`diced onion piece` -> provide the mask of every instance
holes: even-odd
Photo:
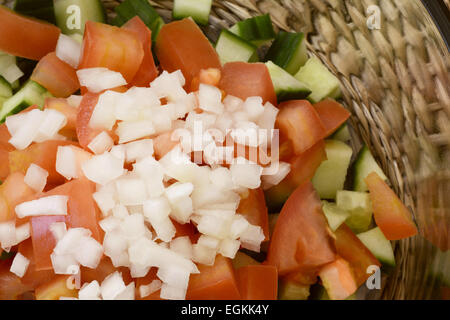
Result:
[[[262,178],[263,188],[266,190],[273,186],[277,185],[286,178],[286,176],[290,173],[291,169],[291,165],[288,163],[284,162],[280,162],[278,163],[272,164],[268,167],[263,169],[262,176],[263,174]]]
[[[155,133],[155,129],[152,121],[148,120],[142,120],[140,121],[120,122],[116,130],[116,133],[119,137],[119,144],[125,143],[136,140],[153,135]]]
[[[6,221],[8,222],[4,222],[0,223],[0,243],[2,248],[6,251],[10,251],[9,250],[5,250],[6,249],[16,245],[17,241],[16,234],[15,221]]]
[[[100,286],[97,280],[94,280],[93,282],[87,283],[79,290],[78,295],[79,300],[100,300],[101,291],[100,290]]]
[[[42,111],[35,109],[26,113],[26,117],[20,118],[21,122],[19,127],[15,133],[14,133],[9,141],[9,143],[19,150],[26,149],[34,140],[38,134],[39,129],[42,123],[44,116]]]
[[[240,157],[236,159],[236,161],[230,166],[230,170],[232,175],[232,179],[234,184],[239,187],[243,187],[251,189],[256,189],[260,187],[261,181],[262,167],[254,163],[252,163],[245,159]]]
[[[41,123],[37,134],[34,140],[36,142],[43,142],[48,140],[52,140],[58,137],[58,133],[67,123],[67,119],[65,115],[58,111],[53,109],[45,109],[43,112],[43,118]]]
[[[122,220],[121,229],[123,232],[124,236],[125,236],[130,239],[134,239],[139,238],[145,236],[146,232],[146,228],[143,215],[140,213],[136,213],[130,215],[126,217]]]
[[[70,228],[64,235],[57,243],[53,251],[55,254],[62,255],[68,254],[69,255],[75,254],[79,247],[79,244],[82,239],[86,237],[90,237],[91,231],[87,229],[83,228]]]
[[[69,105],[75,108],[78,108],[80,105],[83,98],[83,96],[79,95],[71,95],[66,99]]]
[[[173,286],[167,284],[163,284],[161,288],[161,291],[160,296],[162,299],[171,300],[184,300],[186,296],[186,289]]]
[[[120,219],[122,219],[128,216],[129,214],[128,209],[123,205],[119,204],[113,207],[112,212],[113,217]]]
[[[269,102],[265,102],[267,103],[264,106],[264,111],[257,122],[258,126],[262,129],[270,130],[274,129],[277,116],[279,112],[279,109],[274,106]]]
[[[150,85],[151,88],[159,98],[166,98],[170,102],[176,102],[185,99],[187,94],[183,87],[185,84],[185,79],[181,71],[179,70],[172,73],[168,73],[167,71],[163,71],[161,75],[154,80]]]
[[[124,171],[123,164],[123,160],[117,158],[109,153],[105,153],[101,155],[97,155],[93,157],[89,160],[83,163],[82,168],[84,175],[90,180],[101,185],[105,185],[110,182],[116,179],[122,175]]]
[[[189,237],[188,236],[184,236],[182,237],[178,237],[174,239],[170,242],[170,250],[171,250],[181,255],[187,259],[192,259],[193,252],[192,245],[192,244]]]
[[[50,255],[53,269],[55,274],[63,274],[70,275],[77,274],[79,271],[79,267],[78,263],[74,257],[70,254],[58,254],[54,252]]]
[[[154,154],[153,144],[153,140],[151,139],[142,139],[144,140],[140,140],[133,142],[131,142],[125,145],[126,155],[126,162],[134,162],[141,159],[151,156]]]
[[[104,190],[100,189],[100,191],[98,191],[93,194],[93,198],[97,204],[103,214],[103,216],[107,216],[110,212],[116,205],[115,194],[110,192],[107,191],[109,190]]]
[[[88,148],[95,154],[102,154],[102,153],[110,151],[114,144],[114,142],[107,132],[103,131],[99,134],[89,143]]]
[[[99,224],[102,230],[107,233],[110,232],[111,232],[119,228],[121,224],[121,220],[115,217],[111,216],[100,221]]]
[[[190,217],[193,213],[193,203],[191,198],[187,196],[185,197],[179,198],[176,202],[172,202],[171,205],[172,210],[170,216],[178,222],[182,224],[188,223],[190,219]]]
[[[88,68],[86,69],[81,69],[77,71],[77,75],[81,86],[87,87],[87,89],[91,92],[97,93],[105,90],[114,88],[128,84],[121,73],[109,70],[106,68]]]
[[[31,164],[27,170],[24,180],[24,182],[34,190],[37,192],[42,192],[44,189],[47,182],[48,172],[44,169],[37,165],[33,163],[34,164]]]
[[[216,255],[217,255],[217,250],[209,248],[205,246],[198,244],[194,244],[193,247],[193,261],[197,262],[198,263],[206,265],[211,266],[214,264]]]
[[[78,176],[75,153],[73,149],[69,146],[59,146],[57,150],[56,161],[56,171],[66,178],[68,180],[79,177]]]
[[[239,98],[231,95],[227,95],[223,101],[225,107],[228,112],[233,113],[237,111],[242,110],[244,101]]]
[[[58,40],[56,47],[56,56],[60,59],[76,69],[78,68],[81,52],[81,44],[74,39],[68,36],[61,33]]]
[[[173,115],[172,108],[169,107],[170,105],[166,106],[162,106],[153,108],[152,111],[151,119],[153,123],[155,131],[155,134],[159,134],[167,132],[171,130],[172,128],[172,121],[174,120],[175,116]]]
[[[136,178],[125,177],[117,180],[116,185],[119,201],[121,205],[129,206],[142,205],[147,198],[146,185],[143,179]]]
[[[10,83],[12,83],[14,82],[23,76],[24,74],[19,67],[16,64],[12,64],[3,69],[4,70],[0,70],[0,74],[4,79]]]
[[[16,243],[18,244],[30,238],[31,234],[31,226],[29,222],[26,223],[22,225],[17,227],[15,231],[16,231]]]
[[[56,241],[58,242],[64,237],[67,232],[67,227],[65,223],[63,222],[53,222],[49,227],[49,229],[51,232]]]
[[[241,235],[240,239],[242,247],[256,252],[260,252],[260,246],[262,242],[265,238],[262,228],[258,226],[251,225],[250,224],[242,235]]]
[[[213,169],[210,173],[210,177],[211,183],[218,187],[219,188],[225,190],[229,190],[233,189],[233,185],[234,186],[230,170],[224,167],[219,167],[215,169]]]
[[[244,109],[247,114],[249,121],[253,121],[254,122],[258,120],[264,112],[263,99],[260,97],[248,97],[244,103],[243,107]]]
[[[12,115],[7,117],[5,121],[5,124],[11,136],[14,136],[26,120],[24,120],[28,117],[27,113],[20,113],[18,114]]]
[[[258,126],[254,122],[248,121],[240,121],[235,124],[236,128],[231,131],[230,134],[234,141],[239,144],[243,146],[257,147],[262,143],[260,143]],[[245,154],[238,154],[240,156],[245,157]],[[257,156],[257,154],[254,155]]]
[[[195,181],[199,172],[199,166],[192,162],[189,156],[181,151],[180,145],[175,147],[161,159],[159,161],[163,168],[166,175],[183,183]]]
[[[18,205],[15,207],[15,211],[18,217],[21,218],[32,216],[55,215],[67,215],[67,208],[68,196],[55,195],[41,198],[37,200],[28,201]]]
[[[218,251],[222,256],[233,259],[235,258],[236,254],[240,248],[241,244],[240,241],[231,239],[226,239],[222,240],[218,249]]]
[[[198,240],[197,243],[198,244],[205,247],[216,250],[218,249],[221,241],[218,239],[214,237],[206,235],[201,235]]]
[[[97,103],[90,118],[89,122],[89,126],[95,129],[112,130],[112,129],[116,122],[115,111],[115,107],[119,96],[120,98],[120,93],[113,91],[106,91],[99,96]]]
[[[190,271],[175,265],[171,265],[171,266],[160,268],[157,273],[158,278],[164,283],[175,287],[182,288],[186,290],[188,286],[190,274]]]
[[[144,202],[144,214],[146,218],[150,223],[154,229],[159,239],[166,242],[170,241],[175,235],[176,230],[173,224],[169,218],[170,210],[170,206],[168,202],[163,196],[159,198],[151,199]]]
[[[165,189],[165,194],[167,198],[171,204],[175,203],[183,198],[188,197],[193,193],[194,187],[192,183],[176,183]]]
[[[106,256],[110,257],[112,262],[115,267],[122,265],[124,257],[128,258],[127,252],[128,246],[128,240],[118,232],[114,231],[115,232],[108,232],[105,236],[103,242],[104,251]]]
[[[215,237],[219,239],[223,239],[227,237],[230,229],[231,221],[228,219],[222,217],[207,215],[201,216],[201,218],[197,226],[197,228],[201,233]]]
[[[233,239],[237,239],[241,237],[247,229],[249,225],[248,221],[241,215],[237,214],[237,215],[233,217],[233,221],[230,228],[230,232],[229,236]]]
[[[216,87],[204,84],[200,84],[200,86],[198,94],[199,106],[202,110],[213,113],[218,115],[222,114],[224,110],[224,106],[222,102],[222,94],[221,90]]]
[[[162,282],[159,280],[153,280],[150,284],[146,285],[141,285],[139,288],[139,293],[141,298],[144,298],[156,292],[161,289],[162,285]]]
[[[150,267],[141,266],[136,264],[130,264],[129,267],[132,278],[141,278],[145,277],[148,273],[150,269]]]
[[[105,278],[102,283],[100,289],[103,300],[113,300],[118,296],[124,291],[126,290],[126,287],[121,274],[117,271]]]
[[[123,160],[121,161],[125,161],[126,157],[126,149],[124,145],[116,145],[111,148],[110,154],[114,155],[117,158]]]
[[[135,300],[135,285],[133,281],[126,286],[125,290],[120,293],[120,294],[116,296],[115,300]]]
[[[74,256],[77,261],[83,266],[93,269],[97,268],[98,265],[103,255],[103,246],[94,239],[90,237],[84,237],[79,240],[78,246],[78,250],[76,250]]]
[[[16,275],[20,278],[22,278],[25,274],[27,270],[30,263],[30,260],[28,259],[19,252],[15,254],[15,256],[12,263],[10,268],[10,272],[14,273]]]

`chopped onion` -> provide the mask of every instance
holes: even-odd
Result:
[[[160,268],[157,273],[158,278],[164,283],[172,286],[187,289],[190,275],[190,271],[183,268],[175,265],[171,265],[171,266]]]
[[[125,290],[115,297],[115,300],[135,300],[135,286],[134,282],[132,282],[126,286]]]
[[[67,232],[67,227],[65,223],[63,222],[53,222],[49,227],[49,229],[51,232],[56,241],[58,242],[64,237]]]
[[[24,74],[19,67],[15,64],[11,64],[4,69],[0,70],[0,74],[4,79],[10,83],[12,83],[16,81],[21,78]]]
[[[88,68],[86,69],[81,69],[77,71],[77,75],[81,86],[88,87],[86,88],[91,92],[97,93],[108,89],[114,88],[128,84],[121,73],[109,70],[106,68]]]
[[[261,116],[264,112],[263,99],[260,97],[248,97],[244,103],[243,107],[248,116],[249,121],[257,121]]]
[[[117,158],[109,153],[103,153],[105,154],[95,156],[90,159],[82,164],[82,169],[85,176],[90,180],[101,185],[105,185],[111,181],[116,179],[122,175],[124,171],[123,164],[123,160]]]
[[[31,226],[29,222],[27,222],[17,227],[15,231],[16,233],[16,243],[18,244],[31,237]]]
[[[161,288],[161,291],[160,296],[162,299],[171,300],[184,300],[186,296],[186,289],[168,285],[169,284],[163,284]]]
[[[290,172],[291,170],[291,165],[288,163],[282,162],[278,162],[280,163],[272,164],[268,168],[264,168],[262,174],[262,178],[263,186],[265,190],[269,189],[270,187],[278,185],[281,181],[283,181]]]
[[[128,93],[122,94],[124,93],[119,93],[115,94],[115,106],[114,115],[117,120],[126,121],[133,121],[140,120],[141,116],[141,108],[137,107],[137,102],[135,98],[127,92]]]
[[[89,143],[88,148],[95,154],[102,154],[102,153],[110,151],[114,144],[114,142],[107,132],[103,131],[99,134]]]
[[[56,171],[66,178],[68,180],[78,177],[78,173],[75,153],[73,148],[70,146],[59,146],[57,150],[56,161],[55,168],[56,166]]]
[[[79,271],[79,267],[78,263],[74,257],[70,254],[58,254],[54,252],[50,255],[50,256],[54,273],[57,274],[61,274],[70,275],[77,274]]]
[[[153,140],[151,139],[142,139],[144,140],[134,141],[136,142],[131,142],[125,145],[126,155],[126,162],[134,162],[136,161],[153,155],[154,151],[153,146]]]
[[[193,203],[191,198],[187,196],[177,199],[177,201],[171,203],[171,206],[172,210],[170,216],[178,222],[182,224],[188,223],[190,219],[190,217],[193,213]]]
[[[69,105],[75,108],[79,108],[80,105],[83,98],[83,96],[79,95],[71,95],[66,99]]]
[[[46,170],[35,164],[31,164],[28,168],[24,179],[24,182],[34,190],[39,193],[43,191],[47,182],[48,173]]]
[[[181,255],[187,259],[192,259],[193,253],[192,244],[189,237],[187,236],[181,236],[183,237],[178,237],[174,239],[170,242],[170,250],[171,250]]]
[[[155,129],[152,121],[146,120],[140,120],[142,121],[124,122],[120,122],[116,130],[116,133],[119,137],[119,144],[125,143],[136,140],[153,135],[155,133]]]
[[[239,98],[231,95],[227,95],[223,101],[225,107],[228,112],[233,113],[242,110],[244,101]]]
[[[162,166],[166,175],[179,181],[180,182],[191,182],[195,180],[198,172],[198,166],[190,160],[190,156],[182,152],[180,146],[176,146],[162,158],[159,162]]]
[[[143,179],[136,178],[124,177],[116,180],[116,185],[119,201],[121,205],[129,206],[142,205],[147,198],[146,185]]]
[[[265,102],[267,103],[264,106],[264,111],[257,122],[258,126],[263,129],[269,130],[273,130],[275,126],[276,119],[279,112],[279,109],[274,106],[269,102]]]
[[[210,177],[211,183],[218,187],[219,188],[225,190],[229,190],[233,189],[233,182],[230,170],[224,167],[217,167],[219,168],[213,169],[210,173]]]
[[[69,197],[67,196],[55,195],[57,196],[50,196],[41,198],[37,200],[28,201],[18,205],[15,207],[15,211],[18,217],[21,218],[32,216],[55,215],[67,215],[67,204]]]
[[[260,252],[260,246],[262,242],[265,238],[262,228],[258,226],[250,225],[249,225],[245,231],[241,236],[240,238],[242,247],[256,252]]]
[[[106,190],[99,189],[101,190],[93,194],[93,198],[100,209],[102,213],[105,217],[109,215],[110,211],[116,206],[116,202],[114,193],[109,192]]]
[[[103,255],[103,246],[94,239],[90,237],[82,237],[78,243],[78,250],[76,250],[74,256],[77,261],[83,266],[93,269],[97,268],[98,265]]]
[[[19,114],[12,115],[7,117],[5,121],[6,126],[11,136],[14,136],[23,124],[23,123],[28,116],[27,113],[17,113]]]
[[[77,70],[80,59],[81,51],[81,44],[77,41],[69,36],[65,35],[61,33],[58,40],[56,47],[56,55],[57,57],[71,66]]]
[[[232,178],[234,184],[239,187],[243,187],[251,189],[259,188],[261,181],[262,167],[254,163],[250,162],[244,158],[237,158],[236,160],[230,167]]]
[[[128,216],[129,214],[128,210],[124,205],[118,204],[112,209],[112,213],[113,217],[120,219],[122,219]]]
[[[27,270],[30,263],[30,260],[28,259],[19,252],[17,252],[14,258],[10,268],[10,272],[14,273],[16,275],[20,278],[22,278],[25,274]]]
[[[133,279],[134,278],[141,278],[145,277],[148,273],[150,269],[150,267],[145,267],[135,264],[130,264],[129,269],[130,269],[130,273]]]
[[[102,230],[107,233],[110,232],[111,232],[119,228],[121,224],[121,219],[115,218],[117,217],[110,216],[100,221],[99,224]]]
[[[225,239],[223,240],[222,240],[218,249],[218,252],[223,256],[228,258],[233,259],[235,258],[236,254],[240,248],[241,244],[240,241],[231,239]]]
[[[30,110],[32,111],[27,112],[25,117],[21,118],[20,128],[14,133],[9,141],[9,143],[19,150],[24,150],[33,142],[37,135],[40,127],[42,123],[44,117],[43,112],[37,109]]]
[[[90,237],[91,231],[87,229],[83,228],[70,228],[64,235],[57,243],[53,251],[55,254],[62,255],[66,254],[70,255],[74,254],[78,250],[80,241],[84,238]]]
[[[141,285],[139,288],[139,293],[141,298],[144,298],[156,292],[161,289],[162,285],[162,282],[159,280],[153,280],[150,284],[146,285]]]
[[[145,236],[145,233],[146,227],[144,223],[144,218],[142,214],[138,213],[134,214],[132,214],[126,217],[122,220],[121,229],[126,237],[130,239],[134,239],[139,238]]]
[[[167,106],[159,106],[161,107],[156,107],[152,109],[152,115],[151,119],[153,123],[155,131],[155,134],[161,134],[170,131],[172,128],[172,121],[174,120],[175,116],[173,116],[173,113],[171,109]]]
[[[81,300],[101,300],[100,295],[101,295],[100,286],[97,280],[94,280],[93,282],[87,283],[79,290],[78,294],[78,298]]]
[[[124,256],[125,254],[128,259],[127,251],[128,247],[128,240],[118,232],[116,231],[114,232],[108,232],[105,236],[103,242],[104,251],[107,256],[111,258],[114,266],[117,267],[122,264]]]
[[[197,243],[197,244],[211,249],[216,250],[218,249],[221,241],[218,239],[214,237],[206,235],[201,235],[198,240]]]
[[[181,199],[187,197],[189,197],[192,193],[194,189],[194,187],[192,183],[175,183],[169,187],[165,190],[165,194],[167,198],[171,204],[175,203]]]
[[[6,252],[10,250],[5,250],[6,249],[16,245],[17,242],[16,235],[15,221],[6,221],[8,222],[4,222],[0,223],[0,240],[1,246]]]
[[[243,146],[257,147],[260,145],[259,136],[258,126],[254,123],[250,121],[240,121],[235,124],[235,129],[231,130],[230,134],[234,141],[239,144]],[[240,156],[245,157],[245,154],[237,154]],[[255,153],[255,158],[257,155]],[[245,149],[241,150],[244,151]]]
[[[231,239],[237,239],[241,237],[246,231],[249,226],[248,222],[242,215],[238,214],[233,217],[233,220],[230,229],[230,233],[229,235]]]
[[[183,87],[185,83],[184,77],[180,71],[176,71],[172,73],[168,73],[167,71],[163,71],[161,75],[152,82],[150,86],[151,88],[159,98],[165,98],[171,102],[183,101],[187,94]]]
[[[110,153],[111,154],[117,158],[123,161],[125,161],[126,157],[126,149],[124,145],[116,145],[112,147]]]
[[[92,113],[91,117],[89,121],[89,126],[94,129],[111,130],[116,123],[115,110],[116,103],[120,96],[120,93],[113,91],[106,91],[99,96],[97,103]]]
[[[104,279],[100,287],[101,293],[103,300],[113,300],[118,296],[124,291],[126,290],[126,287],[121,274],[117,270],[115,273],[111,274]]]
[[[197,262],[198,263],[210,266],[214,265],[216,254],[217,256],[217,250],[209,248],[205,246],[198,244],[194,244],[193,247],[193,261]]]
[[[36,142],[42,142],[55,139],[58,135],[59,130],[60,130],[67,124],[67,120],[66,116],[62,113],[56,110],[52,109],[45,109],[43,112],[43,118],[41,123],[37,134],[34,140]]]
[[[198,95],[200,109],[209,112],[220,115],[224,110],[224,106],[222,102],[222,94],[221,90],[216,87],[204,84],[200,84]]]
[[[222,217],[207,215],[203,215],[198,223],[197,228],[202,234],[209,235],[221,239],[227,238],[229,232],[231,223],[230,219],[227,219]]]

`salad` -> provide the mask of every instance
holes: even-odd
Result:
[[[341,94],[339,80],[315,57],[309,57],[304,33],[276,32],[268,14],[250,18],[221,31],[216,43],[210,43],[200,26],[208,24],[212,0],[174,0],[173,22],[166,23],[147,0],[125,0],[115,8],[116,16],[108,25],[101,2],[96,0],[15,0],[14,10],[0,5],[0,229],[0,299],[160,300],[202,299],[259,300],[350,299],[381,268],[388,272],[396,263],[391,242],[418,234],[410,213],[388,184],[387,178],[366,145],[356,154],[350,146],[349,113],[337,100]]]

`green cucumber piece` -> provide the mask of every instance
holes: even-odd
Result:
[[[136,16],[136,15],[140,17],[145,24],[151,29],[152,33],[152,38],[154,42],[158,34],[164,23],[163,19],[157,12],[149,3],[147,0],[126,0],[116,7],[115,8],[115,12],[117,13],[117,17],[113,20],[113,24],[120,27],[129,20]]]
[[[350,213],[350,217],[346,221],[346,223],[356,234],[367,231],[372,221],[372,207],[369,195],[368,193],[341,190],[336,193],[336,203],[339,208],[346,210]]]
[[[303,33],[292,33],[280,31],[276,37],[275,40],[267,53],[265,57],[265,61],[271,61],[293,75],[295,75],[308,59],[305,36]]]
[[[330,227],[333,232],[339,228],[341,224],[345,222],[350,216],[349,212],[343,209],[338,207],[335,203],[331,203],[326,201],[322,201],[322,209],[328,221],[328,223]]]
[[[1,75],[0,77],[0,97],[4,98],[8,98],[12,96],[13,93],[12,88],[9,82],[5,80]]]
[[[251,43],[247,41],[233,33],[225,29],[221,33],[215,47],[216,51],[218,54],[222,64],[230,62],[240,61],[247,62],[255,62],[258,60],[257,47]]]
[[[327,160],[323,161],[317,170],[312,180],[312,182],[321,199],[335,199],[337,191],[344,189],[344,185],[353,152],[352,148],[343,142],[336,140],[327,140],[325,143],[325,148],[327,156]]]
[[[207,25],[209,21],[209,16],[211,11],[212,5],[212,0],[174,0],[174,5],[172,14],[173,18],[177,20],[189,17],[193,17],[194,21],[201,25]]]
[[[385,236],[378,226],[375,228],[370,230],[363,233],[358,234],[357,236],[361,241],[372,253],[379,261],[385,265],[392,267],[396,266],[395,258],[391,243]]]
[[[3,104],[8,98],[2,97],[0,97],[0,110],[2,108]]]
[[[318,58],[312,56],[306,63],[298,72],[295,76],[296,79],[306,84],[312,91],[311,95],[307,98],[312,101],[310,102],[316,103],[321,101],[324,99],[329,97],[334,99],[338,99],[341,94],[340,87],[340,83],[338,79],[326,68]]]
[[[267,61],[266,65],[269,71],[274,87],[275,91],[277,95],[278,102],[288,101],[289,100],[304,99],[310,95],[311,91],[307,85],[299,81],[286,71],[275,64],[271,61]]]
[[[276,35],[273,26],[269,13],[264,15],[258,16],[244,20],[239,22],[228,30],[233,33],[248,41],[249,41],[258,46],[260,46],[274,39]]]
[[[15,114],[23,110],[32,105],[36,105],[42,108],[44,104],[45,99],[48,95],[46,89],[41,86],[37,83],[33,81],[29,80],[18,92],[4,102],[0,111],[0,123],[4,122],[7,116]]]
[[[351,140],[351,136],[349,128],[347,124],[343,124],[331,137],[331,139],[336,140],[342,141],[343,142],[347,142]]]
[[[279,300],[307,300],[310,295],[310,286],[308,285],[303,285],[290,281],[285,281],[281,280],[279,285],[279,289],[278,296]]]
[[[387,178],[383,171],[380,167],[375,160],[368,147],[365,145],[361,150],[356,159],[354,166],[354,173],[355,171],[354,179],[354,183],[353,188],[355,191],[364,192],[368,190],[367,186],[364,180],[370,173],[375,172],[386,182]]]
[[[62,33],[69,35],[76,34],[84,34],[85,25],[87,21],[92,21],[104,23],[106,20],[105,10],[100,0],[54,0],[54,7],[57,26],[61,29]]]
[[[39,19],[47,21],[53,24],[56,24],[53,0],[15,0],[13,6],[13,10],[19,13]]]

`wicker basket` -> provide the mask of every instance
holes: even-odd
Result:
[[[309,54],[318,56],[340,80],[343,92],[343,102],[353,115],[351,119],[354,149],[358,149],[363,142],[369,145],[387,174],[394,189],[413,213],[420,230],[420,236],[394,243],[397,267],[383,282],[382,290],[367,293],[365,298],[400,299],[427,299],[436,297],[440,284],[426,276],[432,271],[449,272],[450,260],[442,258],[439,264],[431,263],[438,246],[446,250],[449,246],[450,212],[450,200],[446,197],[450,190],[450,120],[449,51],[426,9],[419,0],[235,0],[217,1],[213,3],[213,8],[209,26],[203,30],[211,40],[216,40],[220,29],[229,27],[240,20],[269,12],[277,28],[289,31],[301,31],[307,33]],[[148,1],[154,6],[166,21],[170,21],[173,1]],[[121,0],[103,0],[110,18],[114,17],[113,9]],[[368,19],[379,10],[380,24],[368,28]]]

